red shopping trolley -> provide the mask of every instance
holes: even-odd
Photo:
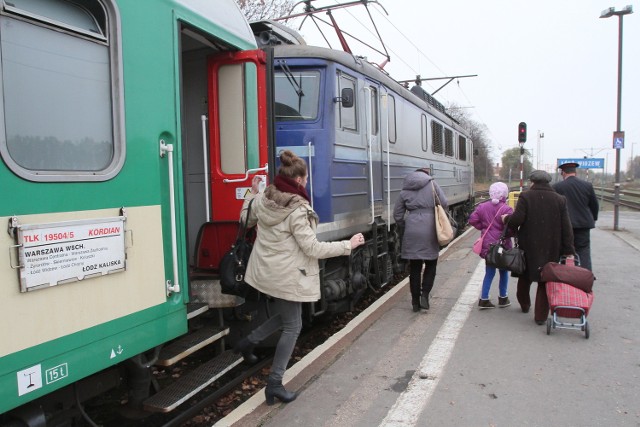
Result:
[[[546,291],[550,307],[551,317],[547,319],[547,334],[551,334],[551,328],[584,330],[586,340],[590,333],[587,317],[594,299],[592,288],[595,278],[590,270],[579,266],[579,257],[576,264],[575,259],[562,257],[558,263],[547,263],[541,270],[541,280],[546,282]]]

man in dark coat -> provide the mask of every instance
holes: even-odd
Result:
[[[556,183],[553,187],[558,193],[566,197],[568,208],[573,230],[575,249],[580,261],[580,265],[592,271],[590,249],[590,229],[595,228],[595,223],[598,217],[599,206],[595,192],[592,184],[576,177],[576,170],[578,163],[571,162],[563,164],[559,166],[564,181]]]
[[[525,251],[526,269],[523,274],[519,276],[517,286],[517,299],[521,306],[523,312],[527,313],[530,308],[530,287],[533,281],[538,282],[534,313],[534,320],[539,324],[543,324],[548,316],[549,306],[544,282],[540,282],[540,268],[548,262],[558,262],[561,256],[573,256],[574,252],[573,239],[573,234],[565,197],[556,193],[550,185],[551,177],[546,171],[537,170],[532,172],[529,178],[532,184],[530,189],[521,193],[518,198],[514,213],[510,215],[503,215],[503,221],[510,227],[517,230],[519,246]]]

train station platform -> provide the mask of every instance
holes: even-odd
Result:
[[[533,320],[533,310],[523,314],[515,296],[516,278],[509,282],[510,307],[478,310],[478,300],[484,272],[484,262],[470,249],[479,232],[471,229],[442,251],[429,311],[412,312],[407,280],[401,282],[329,340],[290,368],[285,375],[285,387],[299,392],[297,400],[288,404],[266,405],[262,390],[215,425],[220,426],[479,426],[537,426],[560,425],[603,426],[640,426],[640,334],[640,283],[638,271],[640,256],[640,212],[620,212],[618,232],[613,230],[613,213],[603,211],[591,235],[593,269],[597,279],[594,286],[594,304],[589,315],[590,337],[578,330],[553,329],[550,334]],[[491,288],[491,299],[497,303],[497,276]],[[535,283],[530,290],[535,301]]]

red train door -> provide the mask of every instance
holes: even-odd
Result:
[[[206,246],[206,254],[202,247],[198,249],[197,264],[200,268],[216,268],[223,254],[235,240],[238,226],[239,213],[245,196],[251,186],[251,181],[256,174],[264,176],[265,183],[268,170],[267,130],[267,91],[266,54],[260,50],[218,54],[208,60],[209,112],[209,155],[210,221],[207,225],[206,236],[201,236],[207,242],[200,242],[199,246]]]

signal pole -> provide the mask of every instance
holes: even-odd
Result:
[[[524,154],[525,153],[524,146],[525,141],[526,143],[527,133],[527,126],[525,122],[520,122],[518,126],[518,140],[520,148],[520,193],[523,189],[523,176]]]

